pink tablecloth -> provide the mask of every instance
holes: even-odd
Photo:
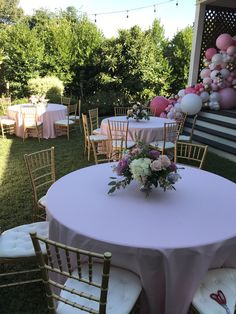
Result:
[[[102,120],[101,125],[101,133],[105,135],[108,135],[108,120],[127,121],[129,121],[129,125],[128,140],[133,140],[134,142],[136,138],[148,144],[154,141],[161,140],[163,139],[163,133],[164,123],[175,122],[175,121],[169,119],[156,117],[150,117],[150,120],[141,120],[138,122],[133,119],[131,119],[127,120],[126,116],[115,116],[117,117],[113,117],[107,118]]]
[[[37,112],[38,116],[38,120],[43,122],[43,137],[46,139],[50,138],[54,138],[56,137],[54,127],[54,122],[58,120],[65,119],[67,111],[67,110],[66,106],[58,104],[53,104],[49,103],[47,107],[39,106]],[[8,116],[16,121],[16,135],[20,137],[23,137],[23,124],[21,112],[21,106],[23,105],[14,105],[9,107],[8,108]],[[26,106],[25,104],[22,106]]]
[[[107,195],[109,178],[112,174],[111,164],[103,164],[85,168],[71,173],[60,179],[49,189],[46,200],[48,216],[50,223],[50,238],[70,245],[100,252],[111,251],[113,264],[132,270],[140,276],[145,293],[145,297],[142,305],[142,313],[149,314],[186,314],[194,294],[202,278],[210,267],[231,266],[236,266],[236,212],[235,208],[236,200],[236,185],[232,182],[209,172],[189,167],[179,171],[182,177],[176,184],[176,191],[164,191],[157,189],[153,190],[147,199],[140,190],[136,182],[132,182],[126,189],[119,190],[112,195]]]

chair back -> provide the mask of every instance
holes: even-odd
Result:
[[[122,140],[118,142],[118,141],[110,139],[107,139],[100,142],[91,141],[93,152],[95,163],[96,164],[108,162],[116,161],[121,160],[124,148],[123,144],[124,145]]]
[[[101,254],[83,250],[67,246],[60,243],[43,238],[34,233],[30,233],[43,281],[45,287],[48,304],[51,313],[56,313],[56,303],[63,303],[76,309],[90,313],[105,314],[106,312],[110,266],[112,254],[108,252]],[[42,251],[41,245],[46,245],[47,258],[44,257]],[[94,307],[93,309],[86,304],[88,300],[93,301]],[[57,295],[52,289],[59,288],[61,292]],[[59,284],[61,278],[64,282],[67,278],[67,285]],[[54,281],[52,274],[57,275],[58,281]],[[99,265],[96,272],[94,270],[97,265]],[[68,299],[69,294],[74,299]],[[78,269],[73,269],[75,264]],[[73,281],[73,287],[69,286]],[[76,280],[78,283],[76,286]]]
[[[172,122],[168,123],[164,123],[164,128],[163,141],[166,142],[170,142],[175,143],[178,137],[178,124],[175,122]]]
[[[190,134],[190,141],[191,143],[192,139],[195,127],[198,116],[198,114],[196,114],[193,119],[192,126]]]
[[[78,107],[78,103],[74,103],[76,104],[69,104],[67,107],[67,112],[68,124],[69,126],[69,121],[71,118],[75,120],[76,118]]]
[[[190,164],[191,166],[195,166],[199,168],[202,168],[206,155],[208,146],[206,145],[202,145],[190,143],[180,142],[177,141],[175,147],[175,162],[179,163]]]
[[[12,105],[11,104],[11,97],[4,97],[0,98],[0,104],[1,110],[4,115],[7,115],[8,112],[7,111],[8,106]]]
[[[93,134],[93,131],[98,128],[99,128],[99,121],[98,112],[98,108],[94,108],[96,109],[91,109],[88,111],[89,115],[89,119],[90,123],[91,134]]]
[[[61,96],[61,103],[62,105],[66,105],[67,106],[71,104],[71,98],[69,97]]]
[[[52,148],[48,149],[29,154],[24,154],[24,158],[29,175],[32,187],[36,211],[37,209],[38,200],[44,195],[45,195],[49,187],[54,183],[56,179],[55,170],[55,156],[54,147],[50,147]],[[35,214],[37,217],[38,215],[37,211]]]
[[[23,122],[23,127],[24,129],[29,128],[33,128],[37,126],[37,107],[32,105],[33,106],[21,106],[21,111]]]
[[[89,133],[88,119],[86,114],[82,114],[82,119],[83,129],[86,142],[88,139],[89,141],[90,131]]]
[[[155,111],[153,112],[149,106],[146,106],[142,108],[147,112],[149,116],[155,116]]]
[[[127,116],[127,111],[131,109],[131,107],[120,107],[114,106],[114,115],[117,116]]]
[[[182,134],[184,129],[184,125],[188,114],[186,113],[182,113],[182,114],[181,118],[177,119],[176,122],[178,125],[178,130],[179,134]]]

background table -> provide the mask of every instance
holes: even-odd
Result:
[[[109,178],[112,174],[111,164],[102,164],[81,169],[64,176],[51,186],[47,194],[47,211],[50,224],[50,238],[65,244],[101,252],[112,251],[112,263],[131,270],[135,272],[140,276],[146,297],[142,306],[142,313],[149,314],[186,314],[188,307],[199,284],[204,275],[210,267],[219,267],[223,265],[236,266],[236,212],[235,208],[236,200],[236,185],[232,182],[214,174],[190,167],[180,170],[182,178],[175,185],[177,191],[164,191],[157,189],[153,190],[147,199],[134,181],[127,188],[118,191],[111,195],[107,195]]]
[[[117,117],[113,117],[107,118],[102,120],[101,125],[101,133],[105,135],[108,135],[108,120],[125,121],[129,121],[128,141],[129,140],[133,140],[134,142],[136,137],[144,142],[148,144],[154,141],[159,140],[163,140],[163,133],[164,123],[176,122],[174,121],[176,120],[172,120],[164,118],[154,117],[150,117],[150,120],[141,120],[137,122],[133,119],[131,119],[127,120],[126,116],[115,116]]]
[[[54,122],[58,120],[65,119],[66,117],[67,111],[67,107],[63,105],[49,103],[47,107],[39,106],[37,112],[38,120],[43,122],[43,137],[46,139],[50,138],[54,138],[56,137],[54,127]],[[10,106],[8,108],[8,116],[16,121],[16,135],[20,137],[23,137],[23,124],[21,112],[21,106],[25,106],[28,104],[24,104],[20,105],[16,105]]]

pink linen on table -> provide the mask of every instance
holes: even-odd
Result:
[[[102,120],[101,125],[101,133],[105,135],[108,135],[108,120],[125,121],[129,121],[128,141],[129,140],[133,140],[134,142],[136,137],[140,140],[144,141],[147,144],[151,143],[151,142],[159,140],[163,140],[163,133],[164,123],[176,122],[172,120],[164,118],[154,117],[150,117],[150,120],[141,120],[137,122],[133,119],[131,119],[127,120],[126,116],[115,116],[117,117],[113,117],[107,118]]]
[[[47,107],[39,106],[38,106],[37,110],[38,120],[43,122],[43,138],[47,139],[50,138],[55,138],[56,136],[54,128],[54,122],[58,120],[65,119],[66,117],[67,110],[66,106],[58,104],[55,104],[49,103]],[[27,106],[27,104],[22,104],[24,105],[17,105],[9,106],[8,109],[8,116],[16,121],[16,135],[20,137],[23,137],[23,124],[21,112],[21,106]]]
[[[109,178],[114,175],[110,164],[102,164],[81,169],[71,173],[55,182],[49,190],[46,197],[48,218],[50,222],[50,238],[69,245],[100,252],[111,251],[113,255],[112,260],[113,264],[132,270],[140,276],[146,297],[142,306],[142,313],[149,314],[186,314],[190,303],[199,284],[204,275],[210,267],[219,267],[224,265],[236,266],[236,213],[235,209],[236,197],[236,185],[232,182],[209,172],[189,167],[185,167],[179,171],[182,178],[175,185],[177,191],[163,191],[155,188],[147,199],[134,180],[126,189],[122,189],[111,195],[107,195]]]

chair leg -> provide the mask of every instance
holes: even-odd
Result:
[[[5,138],[4,132],[4,128],[1,122],[1,126],[2,138]]]

